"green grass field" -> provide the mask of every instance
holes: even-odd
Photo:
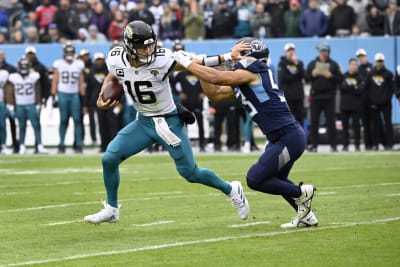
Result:
[[[319,220],[319,228],[282,230],[279,225],[288,221],[296,214],[282,198],[254,192],[245,187],[251,208],[251,217],[246,221],[241,221],[225,196],[216,190],[196,184],[191,184],[179,177],[170,158],[166,155],[140,155],[128,160],[121,165],[121,181],[119,197],[122,205],[119,223],[95,226],[83,223],[83,216],[98,211],[105,196],[101,173],[101,155],[0,156],[0,266],[172,266],[205,266],[209,267],[238,266],[400,266],[400,153],[396,152],[365,153],[305,154],[295,165],[290,178],[296,182],[302,181],[314,184],[318,190],[312,206]],[[241,180],[244,185],[247,169],[257,159],[257,155],[210,155],[196,155],[198,165],[213,169],[226,180]]]

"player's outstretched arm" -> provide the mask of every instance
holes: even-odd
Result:
[[[221,86],[209,83],[203,80],[199,80],[203,91],[210,101],[214,102],[231,101],[235,99],[234,93],[232,87],[228,86]]]
[[[113,80],[114,80],[117,78],[110,73],[109,73],[104,80],[103,83],[102,87],[97,100],[97,107],[100,109],[107,109],[115,107],[118,103],[119,105],[119,101],[115,100],[107,99],[105,102],[103,99],[104,89],[107,84]]]

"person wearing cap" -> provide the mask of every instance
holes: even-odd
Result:
[[[341,119],[343,126],[343,151],[348,151],[350,133],[349,129],[350,119],[352,122],[352,126],[353,130],[354,138],[355,151],[360,151],[360,121],[362,105],[362,97],[364,88],[363,85],[363,80],[358,71],[357,59],[351,58],[348,64],[348,71],[344,73],[344,78],[342,82],[339,87],[341,93],[340,96],[340,103]]]
[[[367,94],[369,98],[371,111],[371,116],[372,142],[374,150],[379,150],[379,144],[381,143],[387,151],[393,148],[393,136],[392,113],[392,102],[391,102],[394,92],[394,77],[392,72],[386,68],[384,63],[385,57],[383,53],[376,53],[374,57],[375,64],[366,81],[365,88]]]
[[[366,51],[362,48],[356,50],[356,56],[358,60],[359,67],[358,68],[360,75],[362,79],[362,106],[361,115],[363,134],[363,138],[365,150],[372,150],[372,142],[371,121],[371,111],[370,106],[369,97],[366,93],[365,88],[365,82],[369,74],[373,70],[373,66],[368,60],[368,56]]]
[[[304,65],[303,61],[298,59],[295,50],[295,45],[292,43],[287,43],[284,47],[285,54],[280,59],[278,66],[278,79],[280,87],[284,92],[287,102],[292,113],[301,126],[303,126],[304,114],[304,89],[303,80],[305,77],[305,72]]]
[[[338,63],[330,57],[330,48],[329,44],[325,42],[322,42],[317,45],[318,56],[307,65],[306,74],[306,81],[311,82],[310,99],[310,140],[311,144],[308,148],[310,152],[317,152],[319,134],[320,118],[321,113],[323,112],[325,116],[327,125],[329,141],[332,153],[337,151],[336,134],[336,123],[335,104],[336,90],[338,86],[343,80],[343,76]]]

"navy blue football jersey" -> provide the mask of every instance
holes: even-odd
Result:
[[[270,133],[295,122],[294,118],[290,111],[285,99],[283,91],[280,90],[274,80],[272,71],[267,64],[252,57],[248,57],[240,61],[236,64],[235,69],[243,69],[258,74],[260,79],[260,83],[253,85],[241,85],[233,87],[236,98],[240,101],[252,118],[258,125],[264,134]]]

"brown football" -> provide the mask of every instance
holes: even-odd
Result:
[[[122,96],[124,93],[124,91],[122,85],[117,81],[119,80],[114,80],[112,81],[107,83],[104,88],[103,97],[103,101],[105,101],[108,99],[115,100],[119,101]]]

